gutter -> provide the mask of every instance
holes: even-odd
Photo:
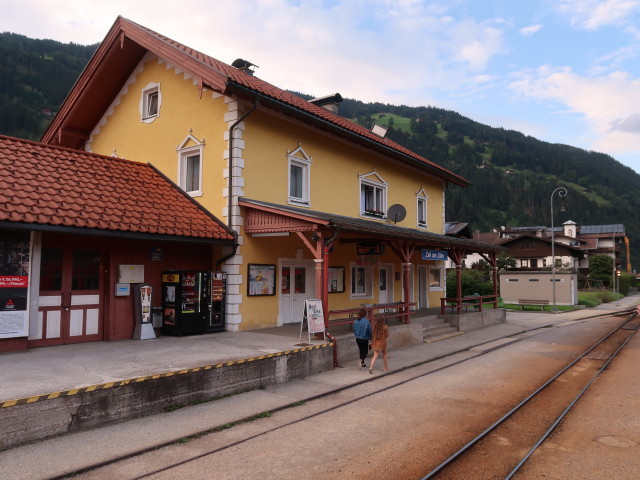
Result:
[[[227,83],[227,91],[233,91],[256,98],[256,101],[261,98],[263,104],[267,105],[271,104],[280,107],[283,111],[292,112],[303,117],[311,124],[320,125],[333,132],[337,131],[346,134],[351,138],[356,137],[367,146],[373,150],[380,151],[394,158],[402,160],[449,182],[464,188],[470,185],[469,181],[450,172],[434,164],[430,164],[405,154],[382,143],[376,142],[355,132],[305,111],[280,100],[273,98],[230,80]]]
[[[260,102],[256,96],[253,106],[231,125],[229,129],[229,148],[228,171],[228,227],[232,233],[234,238],[234,242],[232,247],[232,251],[227,255],[219,259],[216,263],[216,270],[220,270],[220,265],[231,257],[235,256],[239,245],[238,242],[238,232],[234,229],[233,222],[232,208],[233,192],[233,148],[234,138],[233,133],[236,127],[246,118],[257,109]]]

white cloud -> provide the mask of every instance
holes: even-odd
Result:
[[[550,100],[566,106],[569,112],[576,113],[582,116],[591,130],[592,138],[590,148],[611,153],[640,153],[640,81],[631,77],[628,73],[619,71],[600,77],[585,77],[575,74],[569,67],[553,68],[546,66],[538,69],[535,73],[523,74],[511,84],[511,88],[522,94],[539,99]]]
[[[559,5],[560,11],[569,16],[572,24],[588,30],[594,30],[603,26],[632,24],[631,16],[640,11],[640,0],[560,0]]]
[[[522,35],[527,36],[531,36],[542,28],[542,24],[537,24],[522,28],[519,31]]]

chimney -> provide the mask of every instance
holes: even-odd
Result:
[[[251,67],[256,67],[258,66],[246,60],[239,58],[232,63],[232,67],[237,68],[237,69],[242,71],[247,74],[252,76],[254,75],[254,71]]]
[[[319,106],[333,113],[338,114],[339,108],[339,103],[343,101],[343,97],[338,93],[326,96],[313,99],[309,101],[309,102]]]

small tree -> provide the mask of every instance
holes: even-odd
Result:
[[[611,256],[599,254],[600,255],[594,255],[589,257],[589,277],[596,280],[602,280],[607,286],[611,285],[612,274],[613,270],[613,260]]]
[[[508,256],[502,251],[497,258],[497,266],[499,271],[504,271],[510,268],[516,268],[516,260],[514,257]]]

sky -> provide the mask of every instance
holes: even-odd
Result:
[[[87,44],[99,43],[120,15],[226,63],[242,57],[258,66],[255,75],[281,88],[318,96],[340,93],[345,98],[398,105],[430,106],[452,110],[483,124],[515,130],[550,143],[559,143],[608,154],[640,174],[640,0],[237,0],[191,0],[187,2],[159,0],[0,0],[0,31],[16,33],[35,38]]]

